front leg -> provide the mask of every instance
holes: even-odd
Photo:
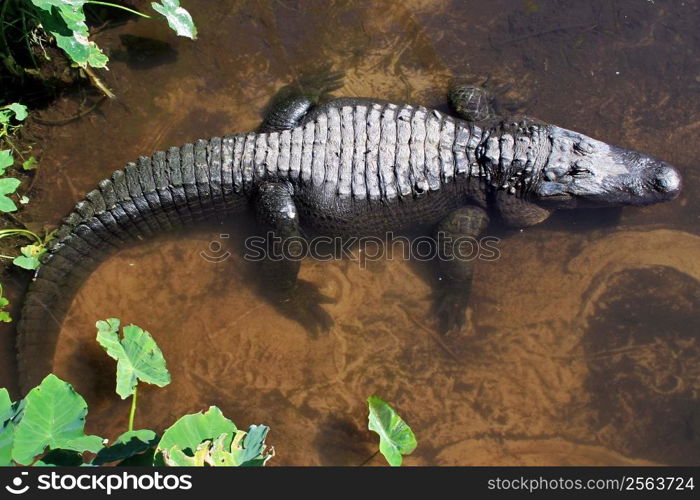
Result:
[[[469,206],[455,210],[442,220],[436,229],[436,239],[438,247],[437,257],[439,266],[440,277],[434,307],[440,323],[439,327],[442,333],[448,333],[459,330],[464,327],[466,311],[472,283],[475,261],[478,256],[479,248],[478,238],[488,226],[489,220],[487,214],[482,208],[475,206]]]
[[[297,277],[301,262],[299,258],[293,257],[302,255],[303,238],[299,225],[298,213],[291,194],[291,185],[280,183],[267,182],[260,185],[254,200],[256,216],[261,228],[265,231],[266,249],[264,257],[260,260],[258,273],[260,289],[263,295],[274,304],[282,314],[300,323],[315,335],[320,331],[328,331],[333,323],[329,314],[321,307],[321,303],[329,303],[333,301],[320,293],[316,286]]]

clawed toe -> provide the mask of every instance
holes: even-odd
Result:
[[[445,335],[458,332],[462,330],[466,324],[466,311],[468,303],[468,296],[457,291],[447,290],[443,290],[436,298],[434,308],[434,312],[438,318],[439,324],[439,331]]]
[[[343,71],[332,71],[330,64],[313,72],[304,74],[299,77],[296,83],[303,92],[303,93],[312,97],[317,101],[325,97],[330,93],[342,87],[345,74]]]
[[[334,299],[321,293],[317,286],[309,282],[302,280],[298,280],[294,287],[276,294],[275,301],[280,311],[286,316],[296,321],[306,328],[314,337],[327,332],[331,329],[334,323],[332,317],[320,304],[336,303]]]

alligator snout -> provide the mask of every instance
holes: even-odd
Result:
[[[657,193],[661,195],[664,200],[673,200],[680,194],[681,188],[681,176],[675,167],[664,163],[662,166],[658,167],[655,173],[654,187]]]

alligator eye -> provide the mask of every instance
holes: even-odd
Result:
[[[593,174],[589,167],[593,167],[589,160],[577,160],[571,167],[569,173],[570,175],[580,177]]]
[[[593,151],[593,147],[589,144],[582,142],[578,142],[573,144],[573,151],[579,154],[589,154]]]

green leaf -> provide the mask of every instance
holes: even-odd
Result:
[[[4,174],[6,169],[14,164],[14,160],[11,150],[0,150],[0,175]]]
[[[213,441],[207,440],[198,445],[193,454],[189,455],[177,446],[163,451],[163,458],[166,465],[174,466],[263,466],[274,454],[274,450],[265,453],[264,439],[269,429],[265,426],[251,426],[249,433],[239,430],[231,443],[229,433],[223,433]]]
[[[166,17],[168,23],[171,29],[175,31],[177,35],[187,37],[195,40],[197,35],[197,30],[192,18],[188,11],[181,7],[178,0],[162,0],[162,3],[152,2],[151,7],[157,12]]]
[[[233,465],[245,467],[248,466],[262,466],[274,455],[274,451],[265,452],[265,440],[270,428],[264,425],[251,425],[247,433],[242,431],[237,432],[231,446],[233,461]]]
[[[380,398],[376,396],[372,396],[367,399],[369,409],[368,428],[377,433],[380,437],[380,451],[391,466],[400,466],[402,463],[402,455],[406,455],[415,450],[417,443],[415,436],[409,426],[401,418],[391,406]]]
[[[17,121],[23,121],[28,115],[27,111],[27,107],[19,103],[13,103],[6,106],[8,109],[12,110],[14,114]]]
[[[9,301],[7,298],[0,296],[0,322],[10,322],[13,321],[11,317],[9,313],[3,309],[9,305]],[[0,412],[0,424],[2,424],[2,412]]]
[[[176,446],[174,446],[169,450],[163,450],[163,460],[166,466],[195,466],[204,467],[208,457],[211,444],[211,441],[206,441],[197,446],[192,456],[186,454]]]
[[[35,157],[34,158],[33,156],[23,162],[22,165],[23,170],[28,171],[35,170],[38,166],[38,162]]]
[[[14,425],[9,421],[12,414],[12,402],[6,389],[2,388],[0,391],[0,466],[6,466],[11,464],[11,453],[14,434]]]
[[[0,466],[5,466],[12,465],[11,458],[12,460],[12,450],[14,438],[15,428],[14,424],[12,422],[8,421],[0,425]]]
[[[123,460],[144,452],[156,444],[158,440],[156,433],[150,430],[138,430],[136,431],[127,431],[116,439],[114,443],[100,451],[92,462],[93,465],[101,465],[112,462]]]
[[[13,178],[2,178],[0,181],[0,212],[12,212],[17,210],[17,207],[13,201],[6,195],[14,193],[20,184],[20,180]]]
[[[34,5],[42,9],[50,11],[51,7],[64,8],[70,8],[75,10],[80,9],[84,5],[86,0],[31,0]]]
[[[225,417],[219,408],[211,406],[206,413],[197,413],[184,416],[177,420],[172,426],[165,430],[156,451],[170,450],[175,447],[182,451],[193,455],[199,445],[206,440],[213,440],[224,434],[228,435],[225,444],[230,447],[233,436],[237,429],[234,423]]]
[[[16,426],[12,454],[13,460],[21,464],[29,464],[48,447],[52,449],[63,449],[81,452],[86,451],[97,453],[102,447],[102,437],[84,435],[85,417],[88,411],[86,402],[71,386],[54,375],[50,373],[40,384],[29,392],[25,399],[26,404],[22,418]]]
[[[81,0],[72,0],[68,1],[58,0],[31,0],[34,4],[41,8],[40,15],[42,26],[55,37],[56,43],[69,57],[72,61],[82,67],[91,66],[97,68],[105,67],[108,59],[97,45],[88,39],[89,33],[85,20],[85,15],[82,8],[85,2]]]
[[[13,259],[13,264],[24,269],[30,270],[34,270],[38,268],[40,264],[40,257],[47,251],[43,245],[31,244],[33,245],[28,245],[21,248],[21,255]]]
[[[212,443],[210,443],[208,456],[206,462],[212,466],[236,466],[234,457],[230,450],[227,449],[225,443],[228,436],[227,434],[222,434]],[[242,431],[238,431],[236,432],[246,434]],[[235,437],[232,445],[235,443]]]
[[[163,355],[150,333],[134,325],[130,325],[123,328],[123,336],[121,340],[118,333],[120,322],[117,318],[111,318],[105,321],[98,321],[96,325],[98,330],[97,335],[97,340],[111,357],[117,360],[117,383],[116,392],[124,399],[132,395],[139,380],[162,387],[168,385],[171,380]]]
[[[12,402],[9,396],[8,390],[4,388],[0,388],[0,416],[4,415],[12,406]]]
[[[87,60],[87,64],[94,68],[105,68],[109,60],[109,59],[97,45],[93,42],[89,42],[89,51]]]

